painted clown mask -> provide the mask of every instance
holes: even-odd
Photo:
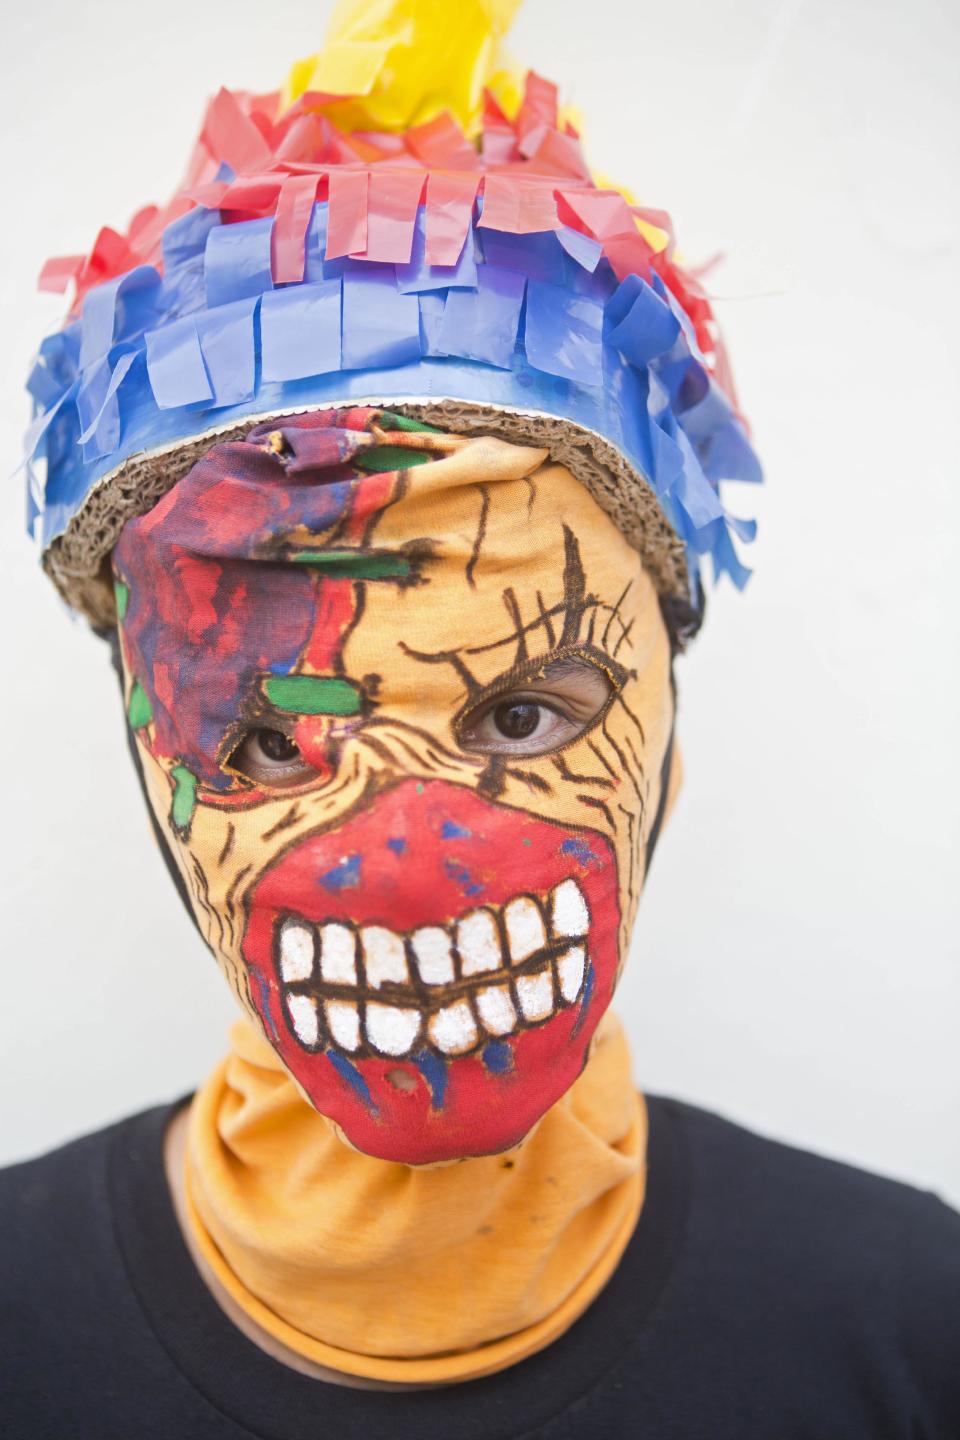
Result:
[[[113,554],[128,714],[151,803],[185,884],[201,931],[236,993],[306,1098],[364,1153],[414,1164],[503,1150],[518,1142],[577,1078],[624,961],[650,845],[662,815],[673,721],[670,642],[654,587],[637,554],[578,479],[540,450],[492,438],[450,436],[382,412],[356,408],[291,417],[210,449],[149,513],[126,524]]]

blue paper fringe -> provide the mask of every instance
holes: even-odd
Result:
[[[572,230],[522,235],[472,227],[457,266],[433,267],[424,262],[424,212],[419,212],[408,265],[325,259],[327,205],[315,205],[307,236],[303,283],[273,287],[270,262],[271,219],[224,224],[217,211],[194,209],[168,226],[163,238],[164,274],[144,265],[87,292],[80,318],[44,341],[28,383],[36,414],[27,436],[28,524],[44,547],[62,533],[98,480],[127,456],[254,414],[353,398],[464,398],[565,417],[604,436],[646,477],[687,552],[692,584],[698,580],[704,556],[741,588],[750,574],[738,558],[732,536],[749,543],[756,526],[728,515],[718,494],[723,480],[760,481],[760,468],[741,424],[706,367],[687,316],[656,274],[650,283],[633,274],[619,284],[596,242]],[[46,459],[46,482],[42,484],[32,462]]]

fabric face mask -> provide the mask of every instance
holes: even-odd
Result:
[[[581,483],[542,451],[497,439],[448,436],[366,408],[290,417],[213,448],[145,515],[126,524],[113,554],[128,711],[151,803],[184,879],[200,929],[237,996],[307,1100],[364,1153],[415,1165],[494,1152],[514,1146],[576,1079],[624,963],[651,840],[662,814],[673,721],[670,644],[654,588],[635,552]]]

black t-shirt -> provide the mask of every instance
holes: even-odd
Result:
[[[622,1440],[960,1440],[960,1217],[932,1195],[766,1140],[714,1115],[672,1100],[651,1098],[648,1194],[637,1230],[612,1280],[582,1318],[547,1350],[494,1376],[443,1389],[407,1393],[359,1392],[302,1376],[264,1354],[234,1327],[207,1292],[183,1243],[164,1178],[161,1141],[172,1107],[155,1108],[33,1161],[0,1172],[0,1435],[6,1440],[361,1440]]]

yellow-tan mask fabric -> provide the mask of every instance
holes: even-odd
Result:
[[[328,1122],[302,1100],[262,1036],[244,1019],[233,1026],[231,1054],[200,1089],[191,1106],[186,1163],[187,1221],[198,1253],[228,1296],[258,1328],[315,1365],[379,1381],[426,1385],[477,1378],[516,1363],[552,1342],[579,1317],[611,1276],[634,1229],[644,1195],[645,1108],[632,1083],[627,1042],[618,1019],[608,1012],[596,1031],[587,1068],[521,1146],[501,1154],[438,1167],[411,1167],[359,1154],[341,1142]]]
[[[669,640],[653,586],[637,555],[582,485],[541,451],[497,440],[410,433],[372,410],[317,412],[212,449],[147,515],[127,523],[114,554],[129,708],[151,800],[189,889],[199,925],[240,1000],[306,1098],[366,1154],[413,1165],[498,1152],[515,1145],[575,1082],[620,973],[644,875],[646,848],[660,804],[673,715]],[[555,678],[576,671],[593,699],[573,703]]]

